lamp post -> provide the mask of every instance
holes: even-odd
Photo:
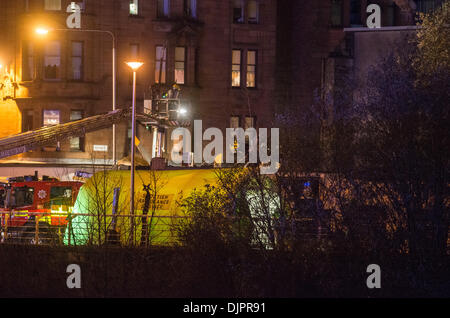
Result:
[[[132,106],[132,125],[131,148],[131,165],[130,188],[130,205],[131,227],[131,235],[134,240],[134,217],[133,219],[134,211],[134,186],[135,164],[135,149],[136,127],[136,94],[136,71],[144,64],[140,62],[127,62],[126,64],[132,69],[133,73],[133,83]]]
[[[116,42],[114,34],[110,31],[102,30],[90,30],[82,29],[84,30],[74,29],[62,29],[42,28],[38,28],[34,31],[40,35],[47,35],[51,31],[79,32],[103,33],[108,34],[112,39],[112,108],[114,112],[116,109],[116,48],[115,44]],[[116,126],[117,125],[113,124],[112,145],[113,143],[113,164],[115,165],[117,160],[116,155]]]

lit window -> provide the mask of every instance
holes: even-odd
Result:
[[[138,0],[130,0],[129,14],[132,15],[138,15]]]
[[[197,18],[197,0],[184,0],[185,10],[185,12],[186,16],[194,18]]]
[[[57,11],[61,10],[61,0],[45,0],[45,10],[52,11]]]
[[[83,117],[83,111],[79,110],[72,110],[70,114],[70,121],[74,121],[81,120]]]
[[[331,26],[335,27],[339,27],[342,26],[342,0],[332,0],[331,3]]]
[[[82,80],[83,78],[83,42],[72,42],[72,79],[75,80]]]
[[[35,68],[34,59],[34,50],[33,43],[31,42],[24,42],[23,44],[22,57],[22,80],[25,81],[29,81],[34,79]]]
[[[175,52],[175,83],[180,84],[185,84],[185,48],[183,47],[176,47]]]
[[[166,48],[162,46],[157,46],[156,48],[155,61],[155,83],[166,83]]]
[[[70,150],[75,151],[79,151],[83,149],[83,138],[77,137],[73,137],[75,138],[70,138]],[[79,110],[71,110],[70,117],[70,121],[74,121],[81,120],[83,117],[83,111]]]
[[[60,111],[58,110],[44,110],[43,113],[43,126],[51,126],[60,124]]]
[[[255,24],[259,23],[258,22],[259,10],[258,2],[255,0],[249,0],[248,3],[248,23]]]
[[[232,87],[240,87],[241,77],[241,51],[239,50],[233,50],[232,53]]]
[[[231,116],[230,119],[230,128],[234,128],[235,129],[239,128],[239,116]]]
[[[253,128],[255,128],[255,117],[251,116],[246,116],[245,118],[245,122],[244,129]]]
[[[157,0],[157,17],[160,18],[165,18],[169,16],[169,0]]]
[[[59,41],[51,41],[45,44],[44,68],[44,79],[58,79],[60,76],[61,52],[61,45]]]
[[[233,0],[233,23],[244,23],[244,11],[243,0]]]
[[[256,51],[250,49],[247,53],[247,81],[246,83],[247,87],[252,88],[256,87]]]

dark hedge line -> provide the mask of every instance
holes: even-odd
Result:
[[[238,297],[286,297],[290,298],[331,297],[450,297],[449,259],[431,260],[412,260],[409,256],[356,253],[345,252],[345,248],[339,248],[334,252],[321,252],[312,246],[294,251],[274,251],[262,253],[255,250],[242,251],[220,247],[213,253],[209,250],[195,250],[188,248],[163,248],[139,249],[103,247],[99,248],[55,248],[36,246],[18,246],[2,245],[0,249],[0,297],[153,297],[157,298]],[[381,289],[373,290],[366,288],[367,266],[373,262],[381,266]],[[67,274],[66,269],[69,264],[80,264],[82,289],[67,289],[66,284]]]

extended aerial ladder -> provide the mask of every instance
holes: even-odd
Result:
[[[84,136],[87,133],[111,127],[112,125],[131,119],[131,109],[119,109],[105,114],[101,114],[68,123],[45,127],[15,135],[0,139],[0,159],[23,153],[46,146],[54,144],[59,141],[65,140],[71,138]],[[169,122],[163,119],[149,113],[143,114],[136,114],[136,120],[146,125],[161,126],[171,126],[179,123]]]

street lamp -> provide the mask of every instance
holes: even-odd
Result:
[[[116,53],[115,38],[114,34],[110,31],[102,30],[90,30],[82,29],[84,30],[72,29],[56,29],[50,28],[40,27],[35,29],[35,32],[39,35],[43,36],[47,35],[51,31],[82,32],[101,33],[105,33],[111,36],[112,40],[112,106],[114,112],[116,109]],[[113,137],[112,135],[113,141],[112,140],[113,147],[113,164],[115,165],[117,160],[116,155],[116,126],[117,125],[113,124]]]
[[[134,240],[134,221],[133,217],[134,213],[134,185],[135,163],[135,154],[136,122],[135,120],[136,116],[136,72],[144,63],[133,61],[125,63],[133,70],[133,84],[132,107],[132,125],[131,148],[131,162],[130,197],[130,206],[131,226],[131,233]]]

